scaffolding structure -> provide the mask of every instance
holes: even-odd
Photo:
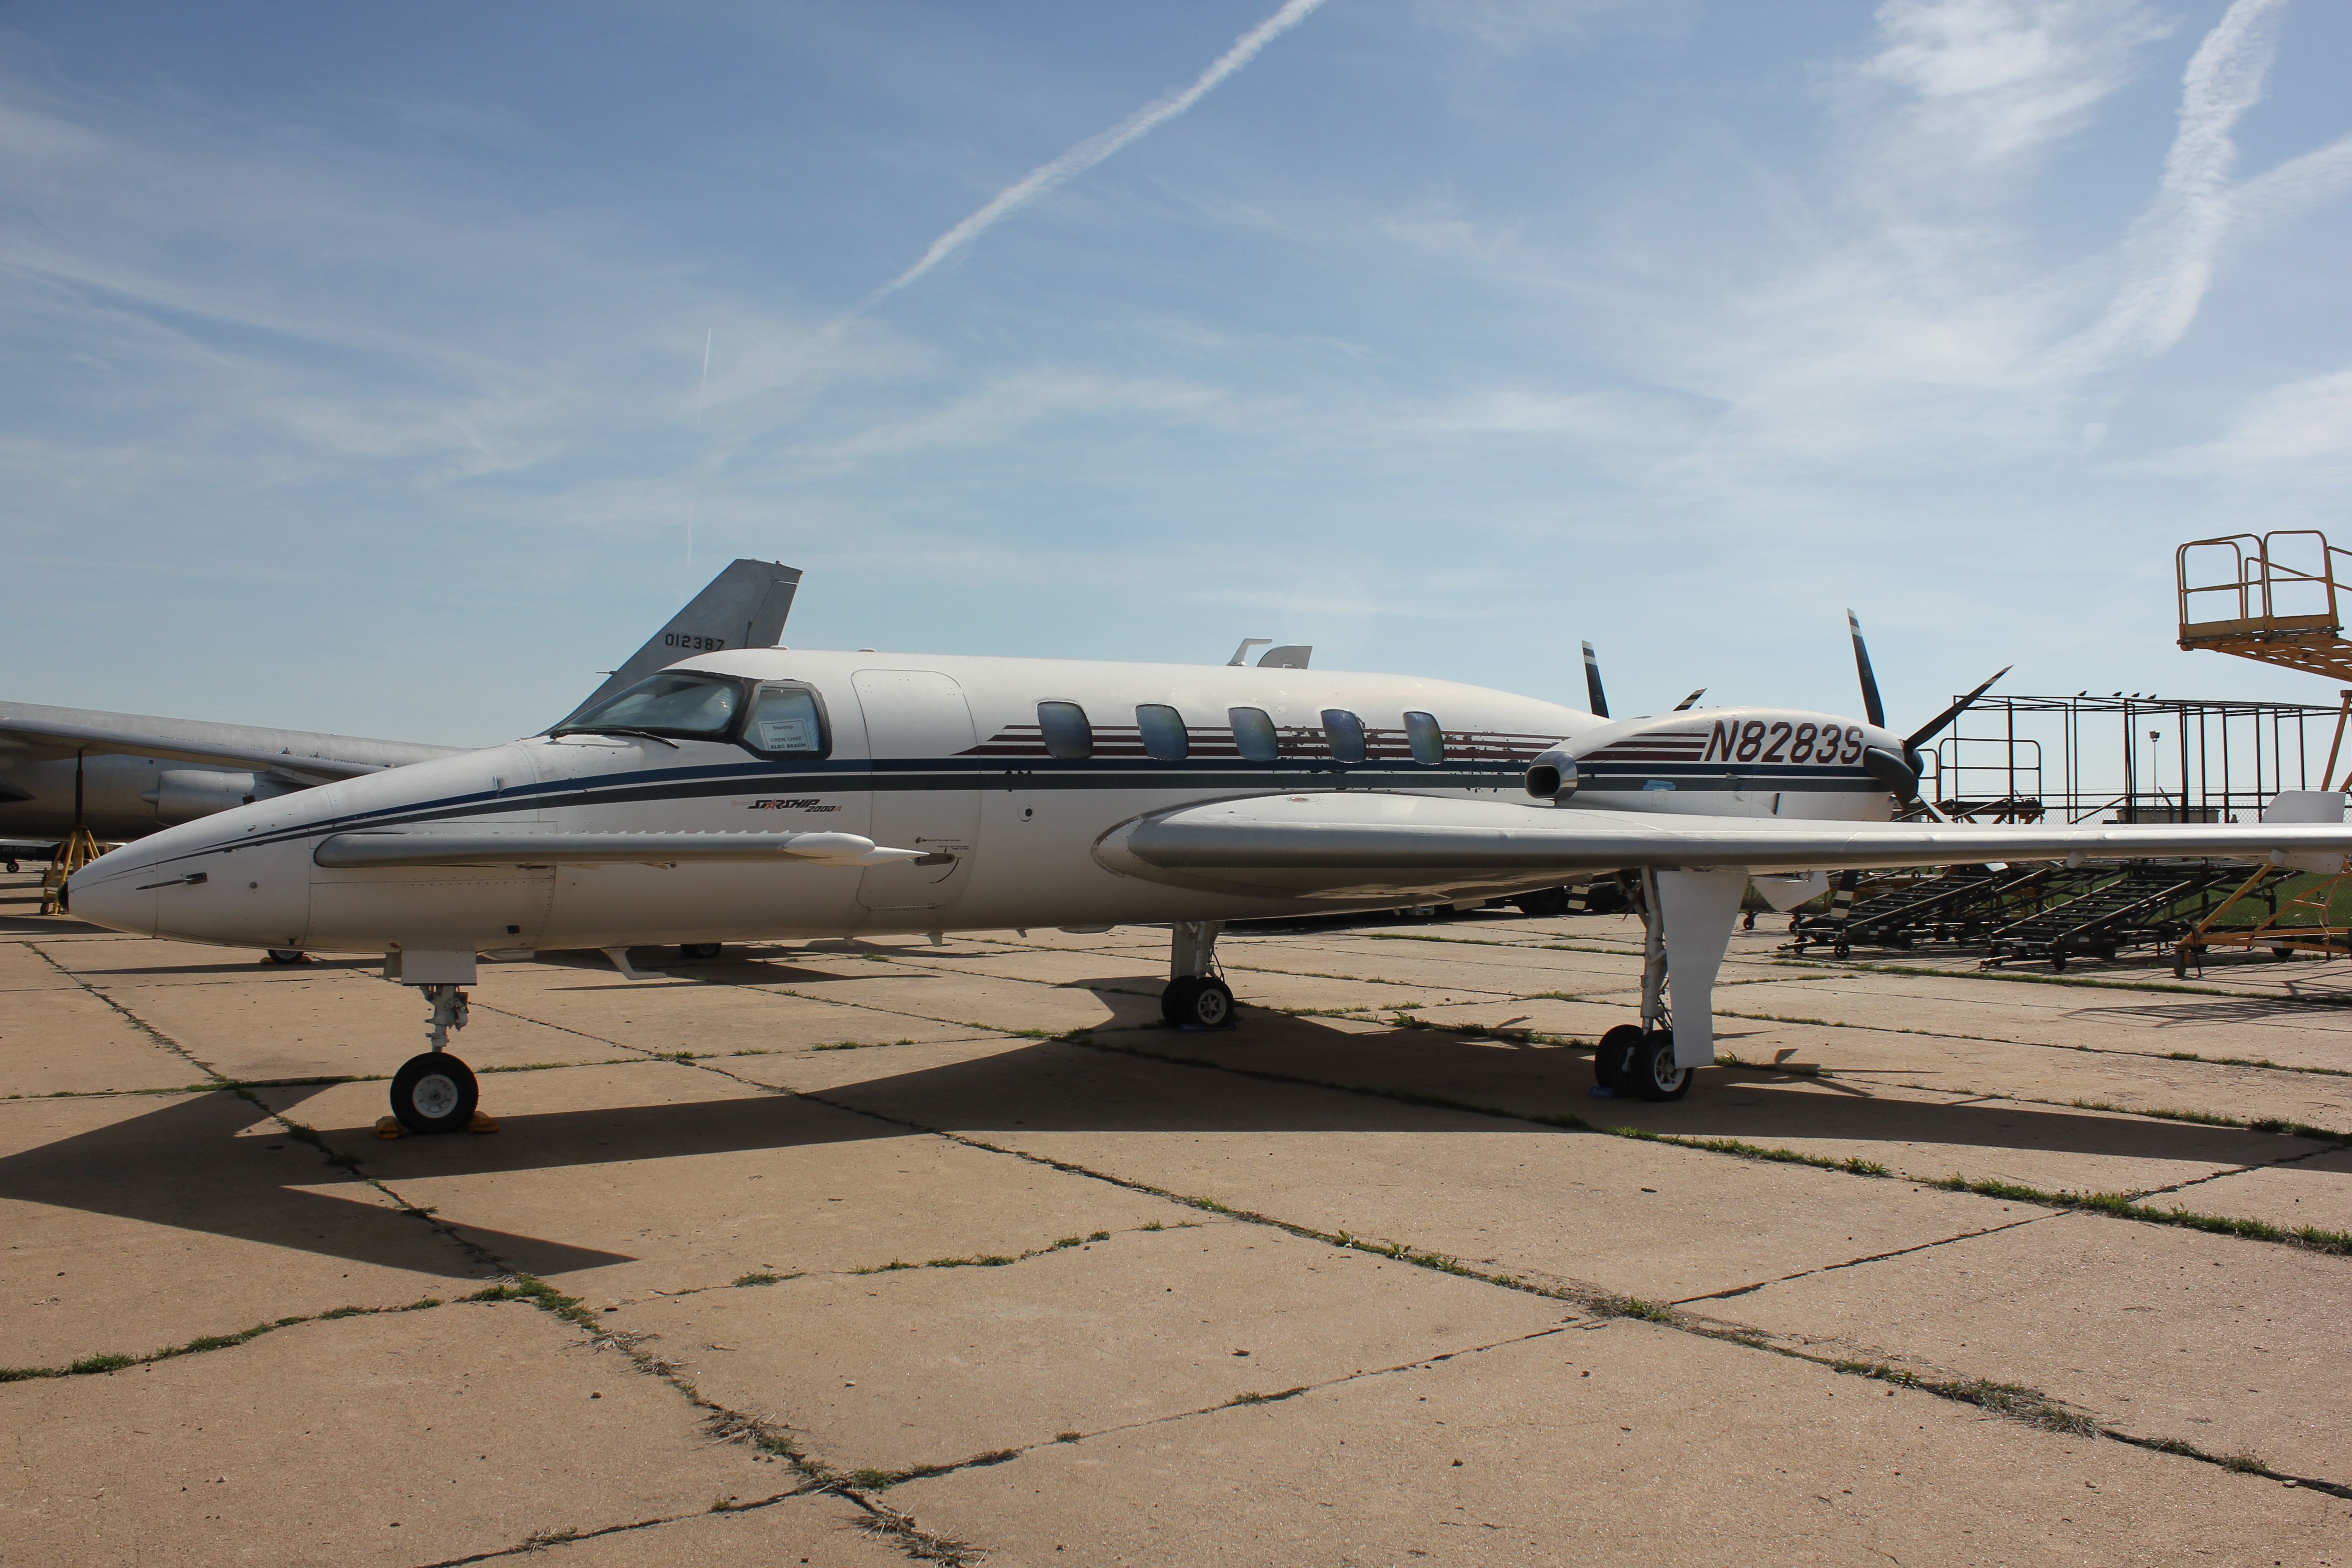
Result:
[[[2340,595],[2347,585],[2335,575],[2340,561],[2352,562],[2352,552],[2333,546],[2319,530],[2287,530],[2189,542],[2176,551],[2176,578],[2179,614],[2179,647],[2186,651],[2217,651],[2344,681],[2352,681],[2352,644],[2343,637]]]
[[[2342,598],[2347,584],[2336,576],[2339,563],[2352,558],[2316,530],[2286,530],[2190,542],[2175,552],[2180,648],[2220,652],[2339,680],[2352,680],[2352,644],[2343,637]],[[2282,904],[2278,884],[2268,888],[2270,916],[2253,925],[2222,928],[2221,918],[2271,878],[2273,867],[2259,867],[2232,897],[2187,932],[2176,946],[2175,973],[2183,976],[2213,947],[2267,948],[2279,959],[2302,952],[2327,958],[2352,952],[2352,929],[2330,923],[2341,890],[2352,877],[2341,871],[2293,889]],[[2352,688],[2342,698],[2319,788],[2331,787],[2347,722],[2352,721]]]
[[[1958,720],[1929,755],[1932,800],[1954,818],[2009,822],[2252,822],[2281,789],[2320,789],[2330,773],[2344,707],[2281,702],[2079,694],[2068,697],[1987,695]]]

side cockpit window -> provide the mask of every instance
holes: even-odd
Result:
[[[1237,707],[1229,710],[1229,720],[1238,751],[1244,759],[1255,762],[1275,762],[1279,756],[1279,738],[1272,720],[1264,710]]]
[[[1171,705],[1142,704],[1136,709],[1137,722],[1147,755],[1157,760],[1182,760],[1188,756],[1190,748],[1189,732],[1181,712]]]
[[[1426,711],[1409,711],[1402,716],[1413,762],[1423,765],[1438,765],[1444,763],[1445,754],[1444,732],[1436,719]]]
[[[1321,714],[1329,752],[1333,759],[1344,763],[1360,763],[1366,760],[1367,751],[1365,729],[1360,717],[1349,710],[1325,710]]]
[[[1048,755],[1064,760],[1084,760],[1093,755],[1093,737],[1090,723],[1082,707],[1076,702],[1047,700],[1037,704],[1038,722]]]
[[[822,702],[811,688],[793,682],[762,682],[757,689],[743,739],[751,749],[764,754],[824,758],[830,751]]]

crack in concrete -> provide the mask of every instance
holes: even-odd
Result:
[[[1669,1304],[1680,1307],[1701,1301],[1727,1300],[1754,1293],[1777,1283],[1786,1283],[1821,1274],[1908,1256],[2056,1218],[2062,1211],[2053,1211],[1994,1226],[1965,1232],[1908,1247],[1822,1266],[1731,1289],[1679,1299]]]
[[[1141,1192],[1223,1215],[1240,1222],[1267,1226],[1304,1238],[1320,1241],[1329,1245],[1372,1252],[1420,1267],[1438,1269],[1499,1287],[1525,1291],[1584,1306],[1597,1316],[1633,1316],[1658,1322],[1663,1326],[1676,1331],[1806,1361],[1842,1373],[1869,1375],[1915,1387],[1949,1398],[1959,1398],[2002,1415],[2018,1415],[2035,1424],[2045,1424],[2042,1415],[2021,1415],[2009,1404],[1992,1404],[1980,1396],[1981,1384],[1946,1387],[1931,1384],[1912,1373],[1884,1366],[1864,1366],[1852,1363],[1842,1363],[1828,1358],[1811,1355],[1792,1346],[1774,1342],[1761,1331],[1739,1325],[1714,1326],[1683,1318],[1680,1314],[1631,1299],[1598,1291],[1596,1300],[1586,1300],[1573,1286],[1546,1287],[1534,1285],[1521,1279],[1509,1276],[1486,1274],[1464,1265],[1457,1260],[1425,1252],[1416,1253],[1400,1244],[1385,1247],[1369,1245],[1350,1236],[1328,1234],[1270,1215],[1232,1209],[1204,1198],[1189,1198],[1148,1184],[1115,1176],[1070,1163],[1030,1154],[1023,1151],[1009,1149],[939,1128],[926,1126],[905,1119],[889,1116],[830,1099],[821,1094],[758,1083],[725,1070],[711,1060],[695,1059],[682,1064],[714,1072],[730,1081],[746,1085],[761,1092],[810,1100],[849,1113],[943,1138],[967,1146],[1011,1156],[1060,1171],[1078,1174],[1133,1191]],[[763,1420],[724,1409],[704,1399],[666,1363],[644,1355],[618,1336],[606,1332],[592,1321],[584,1321],[573,1313],[581,1311],[575,1300],[559,1295],[546,1286],[516,1269],[486,1248],[457,1234],[453,1226],[438,1220],[428,1211],[410,1203],[385,1183],[362,1172],[355,1157],[333,1155],[315,1131],[294,1121],[284,1114],[268,1110],[268,1107],[260,1106],[265,1111],[293,1133],[320,1148],[333,1163],[343,1165],[358,1179],[365,1181],[403,1209],[423,1218],[465,1250],[477,1255],[489,1265],[504,1270],[509,1278],[523,1281],[528,1289],[519,1289],[517,1294],[530,1294],[537,1305],[565,1318],[584,1331],[590,1342],[601,1348],[614,1348],[621,1351],[643,1372],[660,1377],[685,1396],[697,1407],[712,1413],[712,1418],[730,1426],[730,1440],[742,1440],[748,1436],[786,1458],[813,1484],[777,1494],[772,1498],[740,1506],[746,1509],[768,1506],[787,1498],[822,1489],[834,1490],[856,1502],[881,1523],[882,1532],[898,1536],[902,1546],[910,1550],[910,1555],[943,1562],[964,1562],[970,1559],[960,1555],[940,1556],[933,1548],[941,1545],[955,1554],[971,1551],[961,1543],[937,1542],[935,1538],[925,1538],[912,1529],[912,1519],[884,1508],[859,1494],[856,1489],[839,1478],[819,1475],[820,1468],[801,1457],[787,1439],[775,1436]],[[2236,1460],[2223,1460],[2203,1453],[2184,1443],[2168,1439],[2150,1439],[2109,1431],[2093,1422],[2087,1435],[2111,1436],[2148,1449],[2195,1458],[2207,1463],[2228,1464],[2234,1468],[2253,1468],[2259,1473],[2351,1498],[2352,1489],[2320,1479],[2284,1476]],[[1340,1091],[1391,1100],[1407,1098],[1394,1093],[1336,1084],[1319,1083],[1316,1080],[1230,1068],[1221,1063],[1165,1057],[1158,1053],[1137,1050],[1130,1047],[1104,1045],[1094,1041],[1060,1037],[1066,1043],[1099,1049],[1118,1050],[1170,1063],[1234,1073],[1244,1076],[1269,1078]],[[44,952],[43,958],[88,994],[97,997],[120,1013],[136,1027],[207,1074],[220,1087],[236,1089],[236,1085],[159,1030],[155,1029],[130,1009],[73,974]],[[2038,1222],[2053,1215],[2041,1215],[1990,1230],[1973,1233],[1867,1258],[1854,1259],[1827,1268],[1849,1268],[1954,1242]],[[447,1560],[448,1568],[457,1568],[457,1564],[492,1560],[538,1547],[528,1543],[524,1546],[468,1557]],[[1543,1121],[1486,1108],[1469,1106],[1452,1106],[1451,1108],[1507,1120],[1528,1121],[1532,1125],[1544,1125]],[[617,1042],[602,1041],[608,1045],[637,1053],[646,1059],[677,1059]],[[959,1020],[934,1019],[930,1021],[956,1023],[958,1026],[973,1028],[982,1035],[1002,1036],[1006,1032]],[[644,1521],[632,1525],[611,1527],[593,1533],[600,1534],[651,1527],[676,1520]],[[2027,1390],[2014,1390],[2008,1393],[2031,1396],[2044,1410],[2062,1408],[2053,1401]],[[1381,1369],[1383,1373],[1433,1364],[1465,1351],[1409,1363],[1396,1369]],[[1704,1300],[1747,1293],[1761,1286],[1754,1286],[1737,1290],[1688,1299],[1692,1300]],[[963,1468],[980,1462],[1003,1462],[1001,1454],[977,1457],[963,1462]],[[1137,1425],[1152,1425],[1168,1420],[1188,1418],[1192,1415],[1209,1413],[1205,1411],[1187,1412],[1176,1416],[1157,1418],[1154,1422]],[[1307,1385],[1268,1398],[1291,1397],[1314,1386],[1331,1386],[1330,1384]],[[1516,1337],[1522,1339],[1561,1331],[1568,1324],[1531,1335]],[[1352,1381],[1357,1377],[1380,1373],[1356,1373],[1346,1379],[1331,1380],[1332,1384]],[[1433,1097],[1412,1097],[1423,1103],[1445,1103],[1433,1100]],[[925,1017],[923,1014],[901,1013],[902,1016]],[[862,1004],[834,1004],[841,1005],[866,1006]],[[2010,979],[2029,979],[2033,977],[2005,976]],[[798,995],[795,992],[784,989],[783,994]],[[824,1001],[829,999],[809,997],[803,999]],[[900,1530],[894,1521],[902,1522],[905,1528]],[[877,1008],[872,1010],[888,1012],[893,1010]],[[2198,1184],[2193,1181],[2181,1185]],[[1802,1275],[1785,1277],[1793,1279]],[[583,1034],[583,1037],[599,1038]],[[2215,1179],[2208,1176],[2198,1181]],[[2314,1150],[2314,1154],[2326,1151]],[[248,1092],[245,1098],[254,1099]],[[582,1031],[565,1031],[577,1034]]]

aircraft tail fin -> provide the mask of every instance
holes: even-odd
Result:
[[[773,647],[778,643],[803,573],[799,569],[764,561],[739,558],[729,564],[658,632],[633,654],[566,717],[565,722],[599,702],[672,664],[699,653],[729,648]]]

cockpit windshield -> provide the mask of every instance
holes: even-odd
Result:
[[[640,731],[656,735],[720,739],[730,732],[743,698],[741,684],[730,679],[695,672],[667,671],[646,679],[558,727],[557,733],[586,731]]]

